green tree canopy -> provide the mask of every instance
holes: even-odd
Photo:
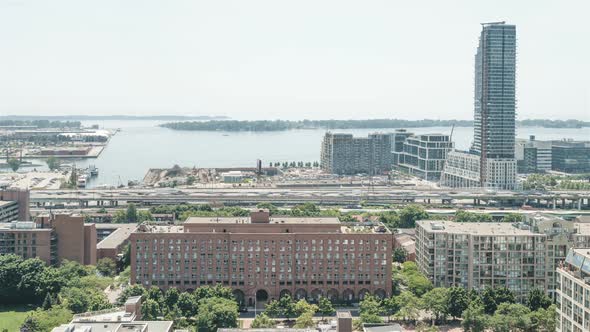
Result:
[[[537,288],[533,288],[528,294],[527,300],[526,304],[531,311],[535,311],[541,308],[546,309],[553,303],[550,297],[546,295],[544,291]]]
[[[325,297],[321,297],[318,303],[318,311],[322,316],[322,321],[324,318],[324,316],[329,316],[334,314],[335,310],[333,306],[331,301],[327,298]]]
[[[108,257],[104,257],[104,258],[99,259],[96,265],[96,267],[97,271],[101,273],[101,275],[109,277],[111,277],[115,275],[117,271],[116,270],[116,264],[112,259]]]
[[[429,218],[429,216],[422,206],[418,205],[409,205],[400,210],[399,215],[399,228],[414,228],[416,220],[424,220]]]
[[[196,318],[197,326],[200,328],[205,328],[212,332],[217,331],[218,328],[233,328],[237,327],[238,313],[238,308],[236,302],[225,298],[214,297],[212,298],[204,299],[199,302],[199,310]]]
[[[162,310],[159,303],[154,300],[148,298],[148,299],[143,302],[141,307],[142,319],[145,320],[156,320],[159,318],[158,317],[162,316]]]
[[[488,317],[484,311],[484,305],[478,297],[477,299],[471,302],[463,312],[462,315],[463,320],[462,320],[461,324],[465,332],[484,332],[488,325],[489,321]]]
[[[257,315],[250,325],[251,328],[274,328],[276,325],[274,321],[268,317],[265,313],[260,313],[262,314]]]
[[[447,288],[434,288],[424,294],[421,299],[423,303],[423,309],[428,312],[432,315],[435,321],[439,322],[445,320],[448,313],[448,306],[449,292]]]
[[[447,306],[448,310],[448,314],[455,318],[462,316],[464,310],[466,310],[470,302],[470,299],[468,293],[464,288],[460,287],[452,287],[448,289],[448,302]]]
[[[8,165],[14,173],[15,172],[20,168],[21,163],[18,159],[14,158],[10,158],[7,162]]]

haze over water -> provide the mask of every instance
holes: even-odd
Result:
[[[256,159],[262,159],[264,167],[270,162],[299,161],[319,161],[321,139],[327,130],[322,129],[269,132],[235,132],[177,131],[165,128],[157,127],[158,121],[93,121],[82,124],[87,125],[96,124],[109,129],[121,128],[120,132],[115,135],[98,159],[77,160],[76,165],[81,168],[93,164],[99,168],[101,174],[89,183],[90,187],[105,184],[110,185],[127,184],[127,180],[142,180],[148,168],[169,168],[175,164],[188,167],[254,167]],[[566,129],[527,127],[517,128],[517,137],[524,138],[534,135],[540,140],[571,138],[577,140],[589,140],[588,129]],[[473,135],[473,129],[469,127],[455,127],[453,136],[457,149],[469,149]],[[451,127],[428,127],[426,128],[409,128],[408,131],[420,134],[431,133],[451,134]],[[357,136],[365,136],[372,131],[389,132],[395,130],[379,129],[332,130],[332,131],[351,133]],[[36,163],[46,165],[42,160]]]

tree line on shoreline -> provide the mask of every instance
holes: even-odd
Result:
[[[345,120],[309,120],[222,120],[200,121],[191,121],[169,122],[158,126],[176,130],[199,131],[228,131],[232,132],[245,131],[281,131],[299,129],[381,129],[404,128],[429,127],[448,127],[452,126],[463,127],[469,127],[473,125],[473,120],[447,120],[425,119],[419,120],[385,119]],[[562,128],[577,128],[590,127],[590,122],[572,119],[568,120],[529,119],[525,120],[517,121],[518,126],[529,127]]]

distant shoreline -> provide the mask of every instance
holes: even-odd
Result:
[[[171,122],[160,124],[158,126],[174,130],[189,131],[214,131],[237,132],[265,132],[312,129],[339,130],[352,129],[383,129],[433,127],[473,127],[473,121],[469,120],[434,120],[430,119],[418,120],[384,119],[369,119],[367,120],[268,120],[247,121],[229,120],[191,121]],[[590,127],[590,122],[586,122],[577,120],[555,120],[533,119],[531,120],[524,120],[515,122],[517,127],[535,127],[575,129]]]
[[[22,115],[8,115],[4,116],[0,116],[0,120],[38,120],[61,121],[71,120],[82,121],[93,121],[116,120],[128,120],[132,121],[137,120],[151,120],[172,121],[195,120],[211,121],[212,120],[226,120],[231,118],[224,116],[219,116],[199,115],[195,116],[175,115],[141,115],[137,116],[133,115],[70,115],[48,116]]]

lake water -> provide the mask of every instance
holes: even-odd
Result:
[[[230,167],[245,166],[254,167],[257,159],[261,159],[266,167],[269,162],[298,161],[319,161],[321,139],[327,130],[297,130],[274,132],[223,132],[179,131],[158,127],[159,121],[92,121],[83,125],[98,124],[102,127],[112,129],[121,128],[120,132],[113,136],[109,144],[98,158],[76,161],[76,166],[83,167],[94,163],[99,169],[100,175],[89,183],[91,187],[103,184],[116,185],[120,183],[127,184],[127,180],[141,180],[149,168],[168,168],[175,164],[188,167]],[[580,129],[560,129],[529,127],[524,127],[517,130],[517,136],[522,139],[534,134],[538,140],[549,140],[567,138],[578,140],[590,140],[590,132],[588,128]],[[474,130],[470,127],[455,127],[453,136],[457,149],[468,149],[472,140]],[[427,128],[411,128],[407,130],[418,134],[431,133],[450,134],[451,127],[429,127]],[[386,132],[394,130],[355,129],[353,130],[334,130],[334,132],[345,132],[360,136],[377,131]]]

